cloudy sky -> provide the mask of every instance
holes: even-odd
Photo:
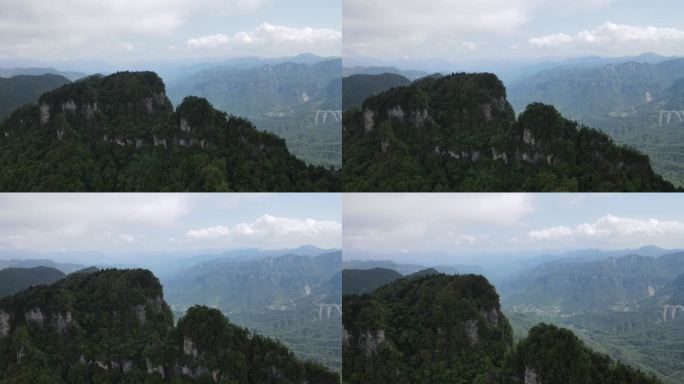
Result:
[[[364,250],[382,253],[442,252],[453,256],[526,250],[566,250],[595,248],[608,249],[636,248],[646,245],[654,245],[666,248],[684,248],[684,196],[676,194],[400,194],[345,194],[343,198],[343,251]]]
[[[274,57],[309,52],[321,55],[341,55],[341,0],[125,0],[103,1],[79,0],[0,0],[0,59],[31,59],[45,62],[85,60],[126,61],[181,58],[253,56]]]
[[[589,55],[612,56],[636,55],[645,52],[654,52],[665,55],[684,55],[684,2],[677,0],[499,0],[425,0],[418,2],[410,0],[345,0],[343,12],[344,22],[344,58],[350,61],[359,57],[373,57],[387,60],[440,58],[455,62],[483,59],[504,60],[508,58],[539,57],[569,57]]]
[[[0,194],[0,250],[31,250],[41,252],[68,252],[93,251],[111,254],[140,251],[223,250],[243,248],[278,249],[310,244],[324,248],[341,248],[341,196],[337,194],[269,194],[251,193],[247,194]]]

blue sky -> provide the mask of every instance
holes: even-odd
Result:
[[[75,251],[94,251],[110,253],[140,251],[213,250],[244,248],[277,249],[309,244],[325,248],[341,248],[341,195],[332,193],[320,194],[265,194],[257,193],[235,194],[0,194],[0,250],[19,249],[43,252]]]
[[[85,0],[3,0],[0,15],[0,60],[30,59],[45,62],[65,62],[83,60],[98,60],[116,62],[186,58],[254,56],[271,57],[294,55],[304,52],[337,56],[341,55],[341,0],[124,0],[105,2]]]
[[[665,248],[684,248],[684,196],[677,194],[344,194],[344,208],[343,249],[348,250],[367,250],[383,253],[408,252],[442,252],[455,255],[526,250],[565,250],[594,248],[621,249],[655,245]]]
[[[371,3],[363,0],[346,0],[344,11],[344,58],[350,60],[360,57],[372,57],[387,60],[442,58],[453,62],[464,62],[476,60],[503,60],[513,58],[540,58],[584,56],[588,55],[615,56],[634,55],[651,51],[665,55],[684,55],[684,2],[676,0],[654,0],[650,1],[626,0],[486,0],[477,1],[457,0],[425,0],[418,3],[408,0],[378,0]]]

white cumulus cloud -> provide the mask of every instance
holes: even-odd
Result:
[[[342,231],[342,224],[334,221],[311,219],[313,218],[299,219],[273,216],[266,214],[251,222],[243,222],[230,227],[220,225],[188,230],[184,235],[191,240],[224,240],[236,244],[247,242],[269,242],[275,244],[285,243],[292,244],[314,243],[320,241],[329,245],[329,240],[337,238],[337,244]]]
[[[254,49],[255,47],[289,49],[293,52],[303,48],[312,49],[319,47],[340,46],[342,38],[341,32],[333,29],[304,27],[300,28],[264,23],[251,30],[238,32],[230,36],[223,34],[217,34],[192,38],[186,41],[187,46],[193,48],[212,48],[223,47],[237,51],[245,48]]]
[[[602,239],[610,241],[620,241],[620,240],[640,238],[646,241],[650,238],[664,236],[680,236],[684,235],[684,223],[677,221],[673,221],[653,219],[638,219],[614,216],[609,214],[604,216],[592,223],[582,223],[573,228],[563,226],[559,226],[529,231],[527,234],[527,238],[532,241],[547,241],[593,239]]]
[[[641,44],[650,46],[652,50],[660,44],[684,44],[684,30],[667,27],[659,27],[649,26],[643,27],[617,24],[609,21],[604,23],[592,30],[583,30],[571,35],[564,33],[551,34],[538,37],[534,37],[528,40],[530,46],[536,48],[553,48],[565,46],[579,48],[593,47],[616,48],[615,45],[622,46],[629,44]]]

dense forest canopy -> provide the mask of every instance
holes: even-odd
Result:
[[[410,86],[394,88],[365,100],[361,108],[352,108],[344,112],[343,184],[346,191],[671,191],[675,188],[652,170],[648,157],[633,149],[614,144],[606,134],[565,119],[551,106],[532,102],[518,118],[506,99],[506,89],[494,74],[474,74],[458,73],[443,77],[435,76],[415,81]]]
[[[501,310],[497,291],[484,277],[477,275],[447,275],[428,270],[413,277],[398,279],[370,293],[344,296],[343,379],[345,383],[422,383],[445,384],[449,383],[564,384],[604,383],[625,384],[660,384],[659,380],[589,349],[570,331],[543,324],[533,327],[526,338],[514,345],[511,326]]]
[[[229,322],[220,311],[200,306],[191,307],[175,327],[170,309],[163,299],[161,284],[151,272],[144,270],[110,270],[73,274],[49,286],[37,286],[0,300],[0,383],[227,383],[338,384],[340,377],[320,365],[298,360],[293,353],[277,341],[254,334]]]
[[[289,153],[283,140],[272,134],[258,131],[249,121],[215,110],[204,98],[186,97],[175,111],[165,94],[164,82],[153,72],[121,72],[106,77],[92,76],[43,94],[38,105],[28,104],[16,110],[0,125],[0,190],[11,191],[335,191],[340,189],[337,171],[308,165]]]

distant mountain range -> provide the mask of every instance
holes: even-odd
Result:
[[[398,74],[388,73],[374,75],[372,74],[357,74],[342,78],[342,108],[345,110],[351,107],[360,107],[364,100],[369,97],[397,86],[407,86],[411,81],[407,78]]]
[[[47,92],[66,84],[70,83],[70,80],[62,76],[51,74],[45,74],[41,75],[19,75],[7,78],[0,78],[0,121],[7,116],[14,110],[28,103],[35,103],[43,93]]]
[[[192,305],[201,304],[217,308],[238,324],[253,329],[262,334],[277,338],[293,349],[298,356],[320,362],[336,370],[341,369],[340,346],[341,290],[342,280],[340,272],[341,251],[310,256],[290,254],[274,256],[264,255],[260,258],[251,257],[247,259],[219,258],[196,265],[163,280],[167,293],[167,300],[176,314],[181,315]]]
[[[36,267],[34,268],[10,268],[0,269],[0,298],[5,296],[10,295],[36,285],[51,284],[67,276],[57,269],[46,267]]]
[[[427,76],[427,72],[415,70],[401,70],[391,66],[356,66],[354,67],[343,67],[342,72],[342,77],[348,77],[356,75],[371,75],[394,74],[404,77],[411,81]]]
[[[275,133],[284,138],[289,148],[294,154],[310,163],[337,167],[341,166],[341,59],[327,59],[311,56],[307,60],[289,61],[259,61],[229,62],[173,78],[168,85],[169,98],[177,105],[185,97],[191,95],[207,98],[215,107],[225,112],[247,118],[259,129]]]
[[[499,285],[504,304],[504,308],[516,332],[523,334],[536,322],[549,322],[573,329],[582,339],[594,348],[641,369],[654,372],[667,383],[676,384],[684,373],[680,363],[684,355],[680,347],[684,342],[684,319],[680,306],[684,306],[684,251],[654,256],[646,256],[637,254],[600,258],[568,259],[552,261],[527,270]]]
[[[529,104],[523,113],[517,116],[506,98],[506,89],[496,75],[484,73],[460,73],[447,76],[424,78],[405,87],[397,87],[366,99],[359,110],[350,110],[344,117],[344,165],[342,175],[345,191],[616,191],[674,191],[673,185],[654,172],[647,156],[633,149],[617,145],[603,132],[581,126],[563,117],[553,106],[537,103]]]
[[[527,104],[538,101],[553,105],[565,116],[604,131],[617,141],[634,147],[649,155],[656,171],[679,185],[684,183],[684,109],[684,58],[664,61],[633,61],[605,64],[599,62],[592,66],[562,66],[548,69],[509,83],[508,88],[511,102],[516,111],[522,111]]]
[[[23,68],[0,68],[0,77],[7,78],[15,77],[21,75],[40,76],[48,74],[55,75],[66,78],[71,81],[75,81],[88,76],[86,73],[71,71],[60,71],[53,68],[45,67],[35,67]]]

